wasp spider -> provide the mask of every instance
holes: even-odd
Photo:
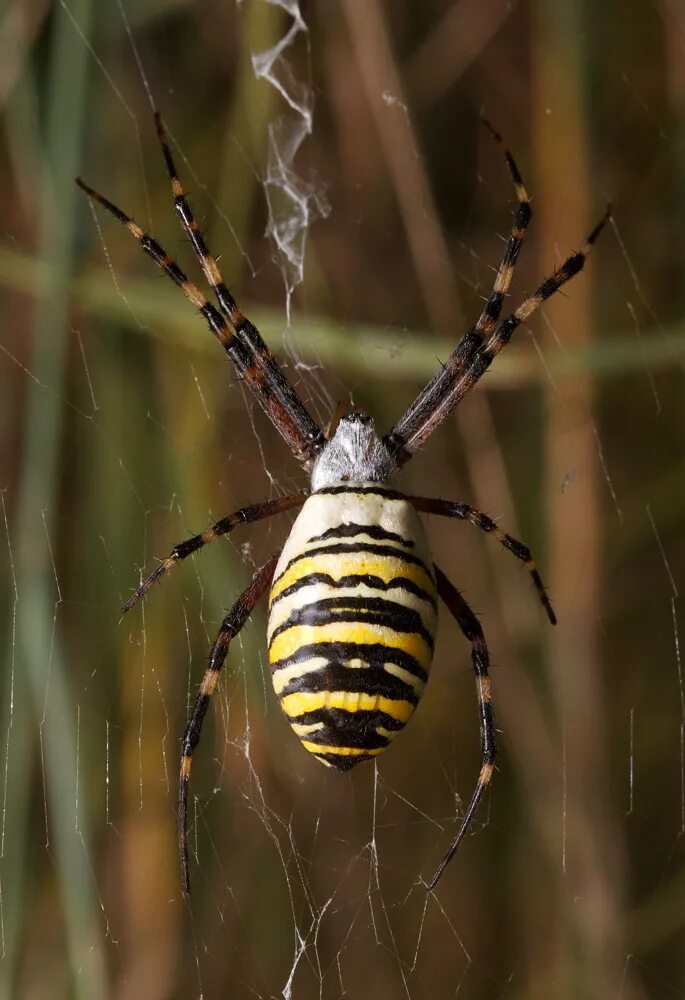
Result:
[[[200,312],[245,382],[311,478],[311,489],[246,507],[222,519],[202,533],[178,544],[124,604],[123,611],[131,609],[175,564],[236,527],[301,507],[284,547],[268,559],[222,621],[182,742],[178,828],[183,887],[189,893],[187,806],[192,757],[200,737],[203,720],[231,642],[243,626],[260,598],[270,589],[267,640],[273,684],[285,714],[304,747],[324,765],[344,771],[381,753],[405,726],[421,698],[431,666],[437,620],[437,598],[441,599],[470,643],[477,690],[483,763],[469,805],[428,889],[433,889],[469,828],[493,772],[497,747],[488,668],[488,652],[481,626],[462,596],[431,558],[419,512],[466,520],[492,536],[526,566],[552,625],[557,619],[527,547],[504,532],[486,515],[462,502],[403,495],[392,484],[403,466],[478,381],[518,327],[568,280],[580,271],[609,214],[609,207],[583,244],[509,316],[499,319],[531,214],[530,201],[514,159],[495,130],[485,123],[501,147],[516,189],[518,208],[492,290],[478,319],[388,434],[380,437],[371,418],[356,411],[346,414],[327,438],[317,426],[254,325],[242,313],[224,281],[183,191],[160,115],[155,115],[156,128],[171,184],[175,209],[217,301],[213,305],[157,242],[117,206],[78,179],[79,186],[124,224],[152,259]]]

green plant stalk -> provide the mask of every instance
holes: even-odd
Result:
[[[68,286],[73,256],[73,225],[75,198],[72,179],[77,169],[85,107],[88,51],[84,45],[74,45],[73,26],[66,17],[57,17],[46,83],[48,102],[44,143],[39,256],[42,266],[35,288],[34,335],[30,365],[35,375],[54,392],[32,382],[27,397],[16,522],[12,529],[17,569],[16,700],[30,698],[40,728],[43,772],[48,804],[48,834],[59,877],[70,966],[74,974],[71,995],[89,1000],[106,995],[105,976],[98,909],[88,855],[87,807],[82,783],[77,795],[77,730],[56,609],[59,600],[52,566],[48,539],[54,543],[52,527],[56,519],[62,436],[62,397],[66,370],[69,295]],[[90,0],[77,0],[70,9],[82,29],[87,33],[92,11]]]
[[[455,342],[420,330],[395,330],[363,323],[340,324],[327,317],[297,318],[287,337],[293,348],[304,360],[342,367],[349,373],[363,373],[388,382],[408,378],[419,382],[431,376],[439,359],[448,357]],[[638,345],[634,332],[612,332],[590,346],[546,350],[544,367],[536,354],[518,344],[501,356],[483,383],[490,388],[510,388],[545,383],[553,376],[587,372],[601,378],[616,378],[636,372],[668,370],[685,361],[685,327],[675,324],[644,331]],[[161,288],[159,277],[119,279],[126,298],[117,290],[107,269],[93,270],[71,281],[74,306],[100,320],[115,321],[142,335],[162,340],[169,346],[199,355],[217,354],[217,348],[190,309],[179,308],[179,292],[172,286]],[[0,282],[9,288],[32,295],[50,279],[50,263],[6,246],[0,246]],[[283,310],[246,306],[245,310],[275,349],[286,325]]]

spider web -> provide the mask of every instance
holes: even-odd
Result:
[[[163,106],[179,166],[226,276],[241,275],[235,294],[266,334],[322,426],[340,396],[352,395],[389,427],[452,336],[487,293],[500,245],[484,235],[512,198],[497,150],[488,147],[456,183],[460,210],[437,201],[442,171],[453,171],[455,149],[418,134],[422,107],[435,107],[440,36],[456,28],[436,7],[401,68],[376,4],[369,4],[362,33],[351,6],[333,30],[321,6],[256,0],[196,21],[181,13],[149,41],[145,19],[118,4],[95,32],[87,5],[71,1],[58,7],[53,60],[93,74],[104,117],[83,116],[81,127],[98,135],[85,163],[77,135],[57,166],[58,143],[43,149],[59,203],[51,230],[48,208],[31,289],[37,301],[33,347],[8,332],[0,357],[25,435],[0,493],[6,547],[0,908],[2,994],[82,996],[358,997],[410,997],[553,995],[545,967],[578,995],[679,996],[683,971],[669,965],[672,936],[683,931],[675,894],[682,874],[685,815],[684,721],[679,585],[682,574],[677,450],[681,445],[682,336],[657,300],[649,265],[621,208],[588,270],[597,288],[613,266],[610,330],[626,331],[604,354],[577,350],[562,317],[582,295],[580,280],[521,337],[532,349],[501,356],[484,393],[474,393],[407,472],[406,490],[474,501],[542,553],[562,518],[586,517],[587,482],[603,530],[556,579],[561,638],[548,639],[528,581],[484,540],[450,526],[433,526],[434,552],[481,616],[491,650],[502,750],[493,786],[467,842],[434,894],[424,888],[451,836],[478,769],[476,718],[467,647],[443,615],[434,677],[415,720],[391,753],[346,777],[327,773],[302,751],[277,707],[265,656],[263,608],[237,637],[196,752],[191,791],[191,903],[182,902],[174,847],[179,738],[222,615],[260,564],[285,539],[287,517],[233,535],[175,569],[141,606],[119,621],[116,608],[170,546],[244,504],[302,487],[303,479],[202,330],[113,221],[69,194],[76,171],[148,226],[191,272],[190,250],[178,237],[151,136],[148,101]],[[174,54],[182,41],[198,64],[232,62],[267,142],[248,144],[240,95],[232,100],[222,148],[187,138],[200,99]],[[664,118],[643,82],[625,78],[616,91],[632,101],[631,127],[656,137]],[[517,16],[457,3],[454,16],[473,17],[473,60],[501,25],[516,34]],[[76,269],[50,276],[65,223],[96,248]],[[24,225],[10,218],[4,268],[33,262]],[[241,207],[230,191],[236,176],[253,178],[252,224],[237,225]],[[550,423],[552,484],[529,466]],[[514,281],[517,298],[537,279],[538,237],[531,237],[531,268]],[[29,121],[30,94],[11,95],[11,65],[5,85],[11,112]],[[584,364],[609,383],[575,383],[569,394],[564,378]],[[592,771],[583,744],[602,751],[597,788],[578,789]],[[345,188],[331,148],[350,135],[339,157],[359,186]],[[207,177],[217,162],[232,174],[217,196]],[[615,401],[618,363],[624,363],[631,400]],[[392,247],[397,260],[391,297],[381,263]],[[550,271],[568,252],[562,238],[547,249]],[[629,407],[637,407],[644,430],[635,448]],[[573,956],[595,935],[605,954]],[[51,123],[69,121],[69,87]],[[373,199],[381,163],[390,193]],[[126,140],[126,167],[112,171],[113,158]],[[354,95],[347,91],[351,63],[359,80]],[[668,155],[678,152],[676,136],[665,132]],[[21,281],[8,285],[25,311]],[[598,676],[584,670],[579,654],[600,668]],[[378,218],[397,227],[378,238]],[[222,130],[207,115],[198,131]],[[553,500],[544,517],[540,490]]]

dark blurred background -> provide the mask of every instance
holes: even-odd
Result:
[[[0,722],[0,995],[10,997],[467,998],[668,998],[685,996],[685,765],[682,661],[684,537],[685,7],[677,0],[628,0],[622,3],[473,0],[303,2],[299,8],[309,33],[293,31],[297,6],[284,2],[9,0],[0,22],[2,332],[0,336],[2,695]],[[302,750],[278,708],[266,665],[263,606],[235,643],[195,761],[191,808],[193,901],[182,901],[175,845],[178,742],[219,621],[259,562],[284,541],[290,516],[240,531],[177,569],[122,621],[119,604],[174,543],[242,505],[306,485],[306,477],[240,384],[201,320],[113,218],[91,208],[72,181],[78,173],[150,228],[195,277],[199,272],[175,218],[151,118],[149,94],[165,115],[178,163],[229,285],[274,349],[319,421],[325,423],[338,400],[355,399],[387,431],[476,316],[492,282],[516,200],[500,151],[478,121],[484,112],[507,137],[533,197],[534,221],[509,298],[512,307],[581,243],[610,198],[615,213],[585,271],[532,320],[401,477],[405,491],[461,499],[481,506],[532,548],[555,603],[560,625],[549,627],[524,568],[468,524],[430,522],[433,551],[481,617],[490,647],[501,751],[493,784],[470,836],[431,897],[424,889],[454,830],[479,768],[478,725],[468,646],[443,615],[433,676],[415,721],[386,756],[345,776],[328,773]],[[306,218],[303,282],[287,294],[301,260],[301,233],[287,269],[265,230],[289,202],[269,178],[269,123],[290,116],[275,137],[290,142],[303,118],[268,79],[257,79],[251,58],[294,32],[274,72],[295,105],[314,114],[289,175]]]

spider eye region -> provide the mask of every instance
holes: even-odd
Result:
[[[344,422],[351,425],[359,425],[374,428],[374,423],[373,418],[361,411],[353,411],[342,416],[340,422]]]

